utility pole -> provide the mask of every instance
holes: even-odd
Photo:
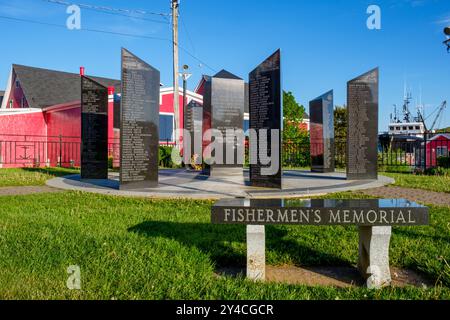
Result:
[[[172,17],[173,51],[173,77],[174,99],[173,103],[174,113],[174,132],[176,132],[178,128],[180,123],[179,108],[179,79],[178,81],[179,73],[179,58],[178,35],[178,16],[179,0],[171,0]],[[175,139],[176,147],[180,149],[179,140],[179,136],[180,135],[176,134]]]

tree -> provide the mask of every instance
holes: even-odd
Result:
[[[437,133],[449,133],[450,131],[450,127],[445,127],[447,128],[444,128],[436,130]]]
[[[345,160],[346,153],[347,117],[347,108],[344,104],[344,106],[336,106],[334,110],[334,116],[335,138],[335,155],[336,167],[341,168],[345,167],[346,158]]]
[[[305,112],[305,108],[297,102],[292,92],[283,91],[283,111],[284,115],[283,130],[283,141],[307,141],[308,137],[308,132],[301,128]]]
[[[336,106],[335,110],[334,111],[334,117],[335,135],[336,139],[346,139],[347,131],[347,108],[344,104],[344,106]]]

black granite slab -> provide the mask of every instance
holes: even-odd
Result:
[[[347,178],[351,180],[373,180],[378,178],[378,153],[377,149],[378,139],[378,105],[379,83],[379,70],[376,68],[348,82],[347,87],[347,122],[348,126],[347,133],[347,150],[346,155],[347,169]]]
[[[125,190],[146,188],[147,187],[154,187],[158,185],[159,148],[159,117],[160,73],[159,71],[125,49],[122,49],[122,87],[121,110],[121,128],[120,133],[121,143],[120,184],[120,188]]]
[[[203,124],[203,108],[201,104],[194,100],[191,100],[186,106],[184,122],[185,124],[185,129],[189,132],[190,136],[190,140],[186,139],[185,141],[183,138],[184,146],[184,150],[190,148],[189,159],[186,159],[188,164],[190,164],[194,154],[201,155],[202,151],[201,144]],[[197,150],[195,150],[195,138],[200,139],[200,141],[197,141]]]
[[[211,208],[211,222],[217,224],[274,225],[278,224],[297,225],[348,225],[371,226],[401,226],[424,225],[429,224],[429,209],[422,205],[403,199],[356,199],[348,200],[322,199],[304,200],[294,199],[290,200],[278,199],[224,199],[216,202]]]
[[[205,158],[215,158],[216,162],[206,168],[205,173],[215,176],[215,171],[220,175],[225,175],[232,172],[243,172],[244,154],[244,135],[227,136],[227,130],[235,131],[240,130],[243,134],[245,99],[245,84],[242,79],[225,70],[223,70],[212,77],[209,77],[205,84],[205,91],[203,103],[204,124],[206,129],[218,130],[222,134],[223,140],[212,140],[221,143],[223,156],[220,160],[214,149],[211,153],[204,153]]]
[[[81,78],[81,179],[108,179],[108,89],[95,81],[83,75]]]
[[[281,151],[282,143],[282,127],[283,117],[281,87],[281,53],[279,49],[275,53],[268,58],[249,74],[249,105],[250,119],[249,123],[250,129],[256,130],[257,141],[260,142],[260,129],[268,129],[267,140],[267,153],[270,157],[274,153],[278,154],[280,159],[278,167],[275,174],[269,175],[265,175],[260,170],[271,165],[263,165],[260,160],[259,153],[260,144],[258,143],[254,148],[250,148],[250,157],[251,161],[250,168],[250,182],[251,186],[274,188],[282,189],[282,155]],[[270,129],[279,130],[279,139],[277,148],[272,151]]]
[[[323,95],[309,102],[310,116],[310,143],[311,165],[312,172],[318,172],[322,173],[335,171],[335,150],[334,127],[334,114],[333,91],[329,91]]]

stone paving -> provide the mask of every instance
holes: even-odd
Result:
[[[380,198],[401,198],[416,202],[420,202],[426,204],[432,204],[440,206],[450,206],[450,193],[446,193],[430,191],[421,189],[417,189],[400,187],[390,186],[385,186],[381,187],[375,188],[359,191],[367,195],[374,196]]]
[[[411,201],[442,206],[450,206],[450,193],[437,192],[420,189],[387,186],[394,181],[388,178],[373,182],[354,182],[345,180],[342,173],[336,173],[324,175],[295,171],[285,172],[285,189],[281,191],[272,191],[265,189],[249,187],[243,179],[237,180],[233,178],[226,180],[216,180],[196,175],[192,173],[180,172],[176,170],[162,171],[159,188],[148,190],[140,190],[136,192],[124,192],[118,190],[118,179],[117,174],[113,174],[111,178],[100,185],[89,183],[80,182],[76,176],[57,178],[50,180],[47,186],[0,187],[0,196],[61,192],[65,190],[79,190],[98,193],[131,196],[145,196],[167,198],[204,198],[211,199],[225,197],[238,197],[242,196],[258,198],[271,197],[303,197],[321,195],[334,192],[353,191],[380,198],[403,198]]]
[[[244,170],[244,175],[236,176],[231,175],[219,178],[215,178],[203,175],[197,172],[191,172],[183,170],[159,170],[159,185],[154,188],[148,188],[130,191],[124,190],[119,190],[119,173],[110,173],[108,180],[101,180],[81,181],[79,175],[75,175],[57,178],[47,181],[47,185],[56,188],[83,191],[110,195],[140,197],[162,198],[209,199],[233,198],[237,197],[252,198],[277,198],[310,197],[323,195],[336,192],[353,191],[379,187],[393,183],[393,179],[380,175],[378,180],[353,181],[346,179],[345,173],[339,172],[322,174],[305,171],[285,171],[283,175],[283,190],[251,187],[249,183],[249,175],[248,170]]]

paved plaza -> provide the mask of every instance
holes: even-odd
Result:
[[[159,186],[155,188],[149,188],[130,191],[119,190],[119,173],[110,173],[108,180],[80,180],[80,175],[74,175],[52,179],[47,182],[48,186],[60,189],[84,191],[111,195],[159,198],[213,199],[243,197],[250,198],[275,198],[302,197],[317,196],[335,192],[352,191],[377,188],[393,183],[393,179],[379,175],[379,180],[368,180],[358,181],[346,180],[345,173],[336,172],[323,174],[304,171],[285,171],[283,177],[283,190],[252,187],[249,184],[248,171],[244,171],[244,176],[230,176],[219,178],[215,178],[203,175],[197,172],[182,170],[159,170]]]

